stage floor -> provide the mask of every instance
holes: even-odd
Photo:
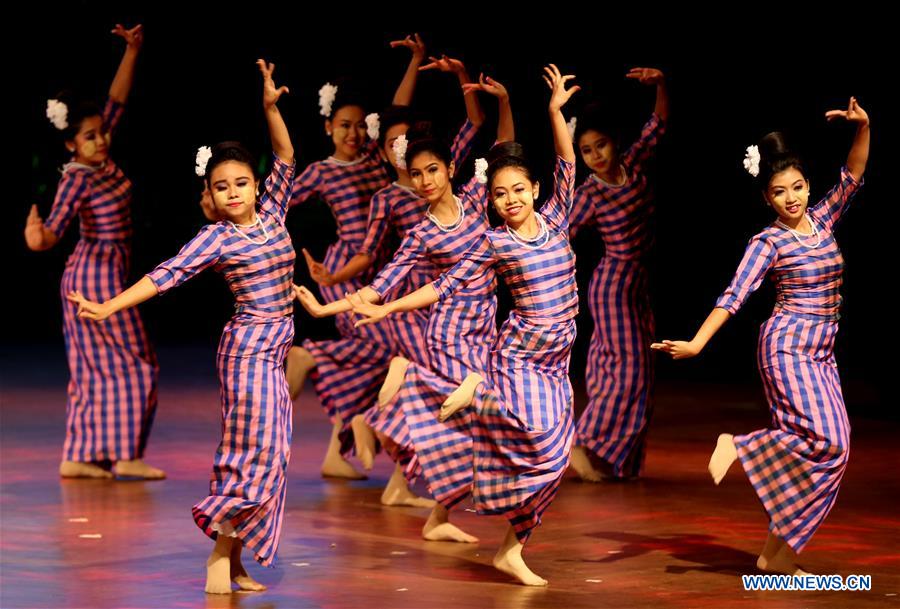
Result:
[[[36,373],[34,359],[5,357],[0,407],[0,604],[4,608],[166,608],[199,607],[284,608],[313,607],[475,607],[480,608],[521,607],[740,607],[791,608],[900,607],[900,479],[898,475],[900,422],[854,418],[850,463],[835,508],[801,557],[801,564],[812,573],[872,575],[871,592],[745,592],[739,575],[756,573],[755,560],[766,535],[766,516],[739,466],[734,466],[720,487],[713,486],[705,469],[718,432],[742,432],[767,425],[768,416],[756,387],[665,385],[658,387],[645,479],[630,483],[584,484],[568,477],[525,551],[531,569],[551,581],[545,590],[517,585],[489,564],[506,527],[505,520],[459,509],[451,520],[481,540],[476,546],[423,541],[419,532],[429,510],[381,507],[378,496],[393,467],[382,454],[368,480],[356,482],[323,480],[318,468],[330,427],[310,389],[295,403],[293,448],[284,525],[277,567],[269,570],[245,560],[252,575],[270,587],[267,592],[214,596],[203,593],[205,559],[212,545],[193,523],[190,507],[207,493],[210,463],[220,434],[219,404],[210,355],[202,351],[202,361],[175,372],[163,369],[159,409],[146,460],[168,472],[168,480],[157,482],[59,480],[57,472],[63,438],[66,376],[60,353],[48,354],[48,364]]]

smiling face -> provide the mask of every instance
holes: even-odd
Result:
[[[794,167],[790,167],[772,176],[764,195],[767,202],[775,211],[781,220],[792,227],[803,218],[809,203],[809,183],[800,170]]]
[[[66,142],[66,146],[69,151],[75,154],[75,161],[82,164],[94,166],[102,165],[109,157],[110,134],[100,115],[93,115],[83,119],[74,139]]]
[[[229,160],[218,164],[212,169],[210,180],[210,190],[216,210],[221,218],[240,224],[249,224],[254,218],[257,199],[256,195],[258,183],[253,174],[252,168],[245,163],[233,160]]]
[[[532,182],[525,170],[515,166],[509,166],[499,169],[493,174],[490,186],[490,197],[497,212],[504,221],[514,229],[518,227],[534,214],[534,203],[539,193],[539,182]]]
[[[333,117],[325,121],[326,132],[330,135],[335,148],[334,156],[338,159],[344,161],[350,161],[356,159],[367,138],[367,127],[363,108],[355,105],[348,105],[340,108],[334,113]]]

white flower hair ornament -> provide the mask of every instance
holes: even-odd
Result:
[[[338,87],[330,83],[326,83],[319,89],[319,99],[320,115],[327,117],[331,115],[332,107],[338,91]]]
[[[56,99],[47,99],[46,116],[57,130],[65,130],[68,126],[67,118],[68,112],[68,108],[66,104]]]
[[[200,177],[205,177],[208,162],[212,155],[211,148],[208,146],[201,146],[197,151],[195,161],[196,166],[195,169],[196,174]]]
[[[571,140],[574,142],[575,137],[575,133],[577,126],[577,116],[572,116],[567,123],[567,129]]]
[[[406,170],[407,168],[405,157],[408,145],[408,141],[405,134],[401,134],[396,138],[392,144],[392,151],[394,155],[395,163],[398,169]]]
[[[475,176],[479,184],[487,184],[487,177],[486,173],[488,168],[488,163],[486,159],[482,158],[478,158],[475,162]]]
[[[378,113],[370,113],[364,118],[367,126],[367,134],[370,139],[377,140],[380,134],[380,118]]]
[[[760,167],[760,155],[758,146],[752,145],[747,147],[745,157],[743,160],[743,166],[745,169],[751,176],[756,177],[759,175]]]

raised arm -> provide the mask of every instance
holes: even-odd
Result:
[[[294,163],[294,149],[284,120],[276,104],[283,93],[289,93],[289,88],[285,86],[276,87],[272,75],[275,67],[274,63],[268,63],[262,59],[258,59],[257,63],[263,78],[263,105],[273,150],[277,157],[287,163]]]
[[[100,322],[113,314],[145,302],[158,294],[157,287],[146,275],[136,283],[113,298],[103,303],[98,303],[87,300],[79,291],[72,291],[67,296],[67,300],[78,304],[78,317]]]
[[[498,101],[498,112],[497,143],[514,141],[515,135],[514,122],[508,92],[503,84],[491,78],[481,74],[477,83],[471,83],[463,84],[463,89],[468,97],[478,91],[482,91],[496,97]]]
[[[404,47],[408,48],[412,53],[409,64],[401,82],[396,90],[392,101],[393,105],[404,106],[408,106],[411,104],[417,81],[419,70],[425,56],[425,45],[418,33],[412,36],[408,36],[404,39],[390,42],[391,48]]]
[[[123,38],[127,44],[122,58],[109,90],[109,98],[120,104],[125,104],[132,88],[135,65],[143,40],[143,30],[140,24],[130,29],[126,29],[123,25],[117,23],[112,33]]]
[[[858,103],[855,97],[851,97],[847,110],[833,110],[826,112],[826,117],[829,121],[840,118],[857,124],[857,130],[846,162],[848,170],[857,182],[861,181],[866,167],[869,154],[870,138],[869,118],[867,114]]]

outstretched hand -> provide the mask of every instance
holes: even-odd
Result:
[[[499,99],[508,99],[509,95],[506,86],[490,77],[486,77],[482,72],[479,77],[479,81],[475,83],[466,83],[461,86],[464,94],[480,91],[493,95]]]
[[[580,90],[580,86],[576,85],[566,89],[566,84],[571,80],[575,78],[575,75],[562,75],[560,71],[555,64],[550,64],[544,68],[544,73],[543,78],[551,91],[551,98],[549,104],[549,110],[552,112],[560,111],[563,106],[567,103],[574,93]]]
[[[690,341],[679,341],[663,340],[663,341],[651,344],[651,349],[659,350],[672,356],[674,360],[684,359],[694,357],[698,355],[701,351]]]
[[[139,49],[143,43],[143,26],[139,24],[127,30],[122,24],[116,24],[114,28],[111,31],[112,34],[122,37],[125,41],[128,47]]]
[[[825,113],[826,119],[830,121],[838,118],[842,118],[850,122],[855,122],[861,124],[868,124],[869,118],[867,114],[858,103],[855,97],[851,97],[848,106],[846,110],[830,110]]]
[[[268,108],[274,106],[278,101],[283,93],[289,93],[289,88],[285,86],[276,87],[272,75],[275,67],[275,63],[268,63],[262,59],[257,59],[257,64],[263,77],[263,101],[264,107]]]

